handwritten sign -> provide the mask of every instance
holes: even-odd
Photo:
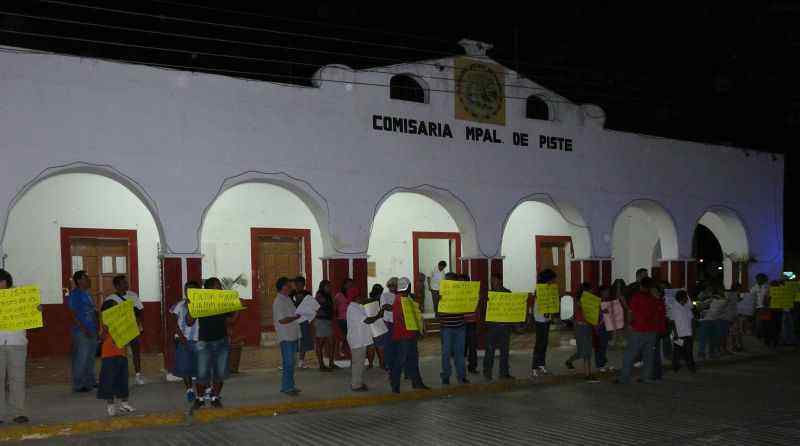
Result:
[[[0,290],[0,330],[5,331],[14,331],[42,327],[43,325],[42,314],[38,307],[41,302],[41,295],[39,287],[35,285]]]
[[[580,304],[584,314],[584,316],[587,322],[592,325],[597,325],[599,322],[601,299],[597,296],[585,291],[581,294]]]
[[[772,286],[769,288],[770,302],[770,308],[775,309],[789,309],[793,308],[795,297],[791,288],[784,286]]]
[[[406,329],[409,331],[420,331],[419,316],[420,316],[418,307],[415,301],[408,297],[401,296],[401,303],[403,311],[403,317]]]
[[[442,280],[440,284],[440,292],[439,313],[446,313],[454,314],[463,313],[471,313],[476,311],[478,303],[480,290],[480,282],[474,281],[462,281]]]
[[[539,314],[555,314],[560,312],[560,302],[558,285],[552,284],[536,284],[536,296]]]
[[[140,332],[138,326],[135,316],[133,302],[129,300],[101,312],[102,322],[108,329],[115,344],[121,348],[125,346],[138,336]]]
[[[787,281],[784,286],[788,287],[791,291],[794,298],[795,302],[800,302],[800,282],[796,281]]]
[[[489,292],[486,313],[486,322],[515,323],[524,322],[526,318],[528,293]]]
[[[211,316],[228,313],[244,309],[239,299],[238,291],[232,290],[195,289],[189,289],[188,294],[190,315],[194,318]]]

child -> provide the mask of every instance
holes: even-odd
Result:
[[[129,391],[128,382],[129,378],[127,353],[126,346],[117,346],[114,342],[107,326],[101,322],[101,339],[103,339],[101,351],[102,361],[97,394],[97,398],[107,400],[107,414],[112,417],[118,414],[127,414],[136,411],[128,402]],[[119,304],[123,301],[116,295],[111,295],[104,300],[100,313]],[[115,405],[115,398],[120,400],[119,406]]]
[[[198,332],[199,324],[190,316],[188,308],[188,290],[200,288],[199,283],[192,281],[188,281],[185,286],[184,291],[185,298],[174,305],[170,312],[176,316],[178,329],[175,335],[175,341],[176,345],[175,354],[175,362],[173,374],[183,379],[186,391],[187,402],[191,404],[196,400],[196,394],[193,387],[192,379],[197,376],[197,356],[196,345],[198,338]]]

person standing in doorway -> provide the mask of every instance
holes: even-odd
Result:
[[[546,367],[546,355],[548,349],[551,315],[543,313],[539,310],[539,302],[534,293],[534,301],[533,310],[536,338],[533,353],[531,373],[531,378],[551,374]],[[537,284],[553,284],[557,278],[556,273],[551,269],[545,269],[538,274],[537,279]]]
[[[441,281],[444,277],[447,264],[445,261],[439,261],[436,268],[428,279],[428,289],[430,290],[432,298],[435,313],[438,314],[438,310],[440,298],[440,285]],[[423,303],[424,301],[424,295],[423,297]]]
[[[320,371],[327,372],[333,371],[335,367],[334,362],[334,340],[332,322],[334,309],[333,304],[333,299],[331,295],[331,283],[327,280],[322,280],[319,284],[315,298],[320,306],[314,321],[314,325],[316,340],[316,353]],[[329,360],[329,365],[325,367],[324,360],[327,353]]]
[[[2,416],[11,418],[14,423],[21,424],[30,422],[25,410],[26,392],[26,374],[27,348],[28,342],[25,330],[17,330],[13,331],[0,331],[0,382],[6,385],[0,385],[0,405],[3,409]],[[10,273],[0,268],[0,289],[6,289],[13,288],[13,279]],[[39,311],[43,310],[39,305]]]
[[[514,379],[510,372],[509,358],[511,333],[514,324],[495,322],[487,322],[487,344],[483,364],[483,373],[485,381],[491,381],[494,367],[495,350],[499,350],[499,375],[500,379]],[[491,290],[495,292],[506,293],[511,292],[503,286],[502,279],[499,274],[493,274],[491,280]]]
[[[230,350],[229,333],[229,328],[235,324],[239,317],[239,312],[231,312],[217,315],[197,318],[197,323],[199,324],[197,348],[198,369],[197,384],[197,396],[206,395],[206,388],[211,387],[210,398],[210,405],[215,408],[222,408],[221,391],[228,374],[228,358]],[[217,277],[205,279],[204,289],[222,290],[222,283]],[[198,409],[204,404],[202,398],[195,398],[193,409]]]
[[[419,334],[419,330],[411,330],[407,328],[402,304],[404,300],[410,300],[412,305],[418,305],[410,295],[411,284],[409,278],[398,278],[398,290],[392,310],[393,314],[392,341],[387,348],[391,351],[387,356],[391,358],[390,367],[390,382],[393,393],[400,393],[401,376],[403,372],[411,380],[413,389],[429,389],[422,380],[419,368],[419,355],[417,341]]]
[[[464,384],[468,384],[469,382],[466,376],[465,356],[461,353],[465,351],[466,336],[465,315],[458,313],[447,313],[439,312],[438,316],[441,332],[440,331],[441,351],[441,371],[440,376],[443,385],[449,385],[452,372],[451,365],[451,358],[455,365],[456,377],[459,383]],[[447,273],[444,278],[446,280],[458,280],[458,276],[453,273]]]
[[[129,300],[133,302],[135,315],[140,332],[140,336],[134,339],[129,345],[131,350],[135,373],[135,383],[143,386],[146,382],[142,374],[141,359],[141,344],[140,339],[144,332],[144,307],[139,297],[135,292],[131,291],[127,277],[124,275],[118,275],[113,278],[112,283],[116,291],[111,296],[116,296],[122,301]]]
[[[657,313],[660,309],[657,300],[651,293],[655,283],[648,277],[641,279],[639,292],[632,294],[629,305],[630,311],[631,331],[624,354],[623,365],[620,376],[614,383],[630,384],[636,356],[642,355],[643,365],[642,382],[652,383],[653,366],[656,338],[659,330]]]
[[[309,351],[314,351],[314,338],[312,332],[311,321],[304,321],[299,324],[301,332],[301,337],[299,345],[299,356],[298,369],[306,369],[310,367],[306,362],[306,353]],[[293,280],[294,288],[291,296],[296,307],[299,306],[306,297],[313,298],[311,292],[306,289],[306,279],[302,276],[298,276]]]
[[[91,282],[85,270],[79,270],[73,274],[73,280],[75,287],[70,293],[67,302],[73,322],[73,326],[71,331],[73,343],[72,356],[72,387],[74,392],[89,392],[97,385],[95,374],[95,357],[98,345],[98,314],[94,299],[89,293]]]
[[[197,347],[199,324],[190,316],[188,305],[188,290],[201,288],[196,281],[190,281],[185,284],[184,291],[184,298],[173,306],[170,312],[175,315],[177,323],[177,329],[174,336],[175,344],[175,362],[172,374],[178,377],[182,378],[186,391],[186,396],[188,404],[193,404],[197,396],[194,389],[193,378],[197,378]]]
[[[373,345],[373,340],[372,331],[370,325],[383,317],[384,310],[381,308],[375,316],[368,317],[364,306],[369,299],[364,296],[358,296],[357,299],[349,304],[347,312],[348,333],[347,338],[351,353],[351,390],[355,392],[360,392],[367,391],[368,387],[364,382],[364,366],[367,349]],[[375,284],[370,295],[377,299],[379,298],[383,291],[383,287],[379,284]]]
[[[273,304],[273,318],[276,322],[275,328],[280,347],[282,359],[282,369],[281,392],[290,396],[299,396],[300,390],[295,386],[294,375],[295,360],[301,332],[297,320],[301,317],[295,314],[296,307],[289,296],[292,290],[293,283],[286,277],[282,277],[277,280],[275,287],[278,293]]]

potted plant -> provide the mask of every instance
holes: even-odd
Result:
[[[230,373],[238,375],[244,341],[244,337],[237,329],[238,324],[231,327],[230,340],[230,348],[228,360],[228,365]],[[248,285],[248,282],[244,274],[239,274],[236,278],[224,277],[220,279],[223,289],[232,290],[239,286],[244,287]]]

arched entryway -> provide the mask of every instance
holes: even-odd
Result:
[[[635,270],[645,268],[655,277],[659,277],[660,260],[673,260],[678,258],[677,231],[672,217],[661,204],[654,200],[634,200],[623,207],[614,222],[612,241],[612,269],[615,278],[621,278],[628,282],[635,281]]]
[[[735,282],[744,285],[748,285],[747,270],[750,254],[746,229],[737,213],[731,209],[722,207],[711,207],[698,220],[694,231],[692,256],[697,260],[699,281],[710,281],[722,283],[727,289]]]

